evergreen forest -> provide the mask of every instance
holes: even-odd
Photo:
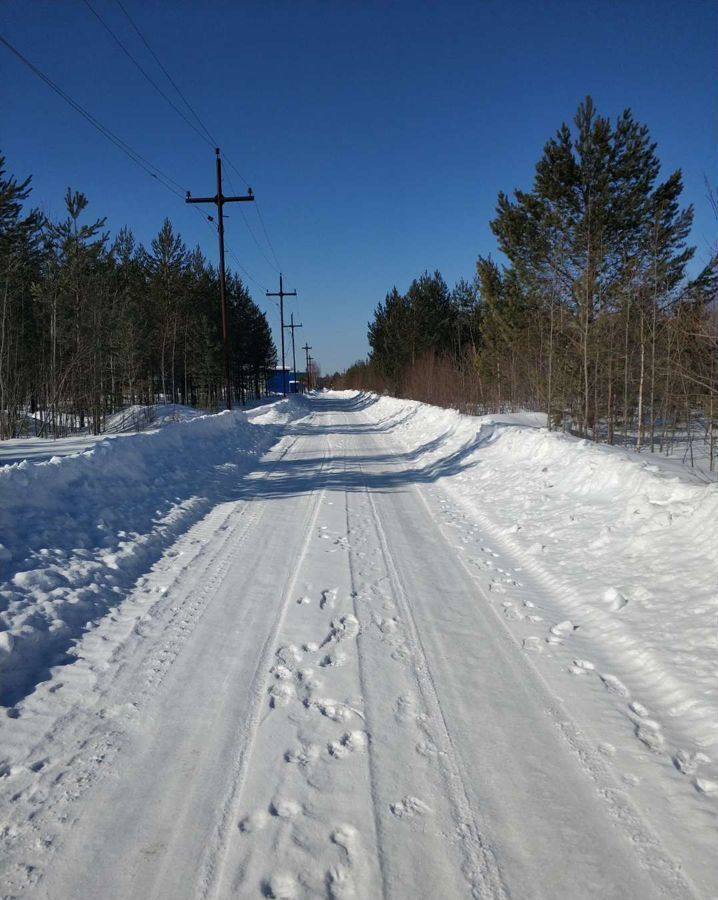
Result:
[[[225,400],[218,273],[198,249],[189,249],[167,218],[148,248],[138,243],[129,228],[122,228],[112,241],[104,218],[93,218],[85,194],[68,189],[64,200],[65,218],[55,223],[31,206],[31,177],[20,178],[8,173],[4,157],[0,156],[0,406],[0,438],[13,438],[31,431],[41,436],[60,436],[82,428],[100,434],[110,414],[133,404],[178,403],[216,410]],[[258,398],[263,392],[268,371],[276,365],[276,350],[265,314],[256,306],[241,279],[230,272],[227,277],[227,309],[233,400]]]
[[[686,271],[696,249],[688,244],[694,209],[681,203],[681,170],[662,176],[656,147],[647,129],[627,110],[614,121],[600,115],[590,97],[580,104],[571,126],[564,123],[544,147],[530,188],[498,193],[495,216],[490,224],[502,260],[479,256],[474,276],[449,288],[439,272],[420,274],[403,294],[395,286],[376,309],[368,331],[370,355],[331,380],[335,385],[376,390],[472,412],[531,410],[546,412],[548,425],[592,439],[656,450],[665,446],[679,430],[703,434],[710,447],[711,468],[715,465],[718,404],[718,331],[716,246],[709,263],[691,280]],[[706,190],[716,212],[715,195]]]

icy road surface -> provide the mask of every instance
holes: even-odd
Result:
[[[378,419],[371,397],[329,394],[315,398],[267,453],[170,546],[117,608],[81,639],[74,663],[53,668],[51,678],[6,718],[3,755],[9,760],[2,777],[2,896],[82,900],[121,898],[451,898],[674,898],[711,896],[718,889],[710,849],[716,809],[707,778],[699,792],[688,777],[705,757],[686,757],[688,776],[672,762],[661,728],[618,677],[571,648],[581,637],[581,622],[551,618],[551,580],[500,548],[442,487],[481,465],[474,455],[456,452],[430,467],[417,462],[427,448],[408,450],[394,433],[399,417]]]

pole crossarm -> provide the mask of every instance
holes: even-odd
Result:
[[[221,202],[222,204],[230,202],[248,202],[256,200],[250,188],[250,192],[246,195],[234,196],[227,196],[223,195],[219,196],[195,198],[188,191],[185,203],[212,203],[217,204]]]

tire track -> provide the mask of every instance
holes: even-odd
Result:
[[[193,556],[160,587],[161,597],[142,610],[142,601],[151,590],[151,581],[164,582],[165,571],[156,565],[137,584],[124,602],[137,598],[139,610],[128,610],[128,631],[113,648],[100,680],[79,708],[74,702],[46,731],[46,716],[37,716],[43,728],[18,768],[25,767],[25,775],[13,780],[10,803],[15,821],[3,831],[3,872],[16,891],[39,885],[48,866],[62,848],[64,835],[82,813],[79,803],[86,793],[110,772],[127,739],[130,726],[160,688],[172,666],[219,591],[250,532],[262,520],[269,505],[266,501],[245,501],[238,512],[235,505],[209,526],[217,508],[183,534],[168,551],[187,544],[191,533],[199,543],[203,534],[208,533],[208,543],[200,544]],[[85,637],[94,642],[103,640],[103,625],[111,633],[121,623],[116,610],[104,617],[98,629]],[[28,705],[36,704],[46,692],[56,692],[69,671],[42,685],[37,697],[29,699]],[[295,436],[261,478],[270,477],[298,441]],[[74,665],[73,678],[80,678],[89,665],[82,657]],[[185,581],[189,570],[193,575],[177,597],[173,591]],[[61,779],[65,789],[55,792],[47,786]],[[25,860],[23,848],[30,845],[37,849]],[[123,698],[120,708],[113,704],[112,697]],[[197,594],[195,587],[203,581],[211,573]],[[42,758],[41,768],[30,762]],[[56,756],[57,746],[64,750]]]
[[[482,832],[472,809],[466,785],[467,780],[440,702],[428,660],[403,582],[393,562],[386,535],[371,492],[365,484],[364,490],[381,550],[383,562],[390,581],[398,609],[406,623],[413,667],[420,693],[433,725],[438,729],[442,743],[450,750],[439,758],[443,773],[446,792],[452,807],[466,862],[464,874],[471,886],[472,896],[479,898],[486,897],[495,900],[507,900],[509,894],[501,876],[494,853]]]
[[[229,841],[241,808],[243,790],[261,720],[262,702],[266,696],[270,677],[270,663],[275,651],[278,636],[297,582],[300,569],[315,529],[320,507],[326,491],[326,475],[327,464],[331,459],[332,447],[330,437],[326,434],[324,452],[318,475],[325,478],[325,483],[322,488],[314,491],[311,506],[307,509],[301,526],[305,535],[298,558],[286,578],[281,593],[282,599],[268,634],[259,652],[248,692],[250,713],[242,725],[236,755],[232,763],[232,787],[221,808],[211,847],[205,855],[198,886],[198,898],[223,898],[227,894],[221,893],[225,870]]]

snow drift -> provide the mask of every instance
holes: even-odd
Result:
[[[306,413],[302,398],[293,398],[247,412],[221,413],[166,424],[158,430],[98,442],[89,450],[36,463],[26,461],[0,468],[0,702],[9,706],[26,694],[53,666],[66,661],[74,640],[111,607],[120,603],[135,579],[149,568],[167,546],[218,502],[231,496],[239,477],[265,449],[279,438],[283,424]]]
[[[544,417],[533,414],[473,417],[411,401],[365,394],[373,400],[372,415],[400,438],[424,475],[438,481],[503,548],[544,584],[554,599],[556,622],[578,620],[600,649],[604,664],[620,674],[619,682],[640,683],[652,703],[662,710],[679,738],[698,748],[718,750],[717,694],[714,670],[718,638],[715,619],[718,612],[718,484],[703,484],[687,469],[680,471],[657,455],[641,455],[546,430]]]

